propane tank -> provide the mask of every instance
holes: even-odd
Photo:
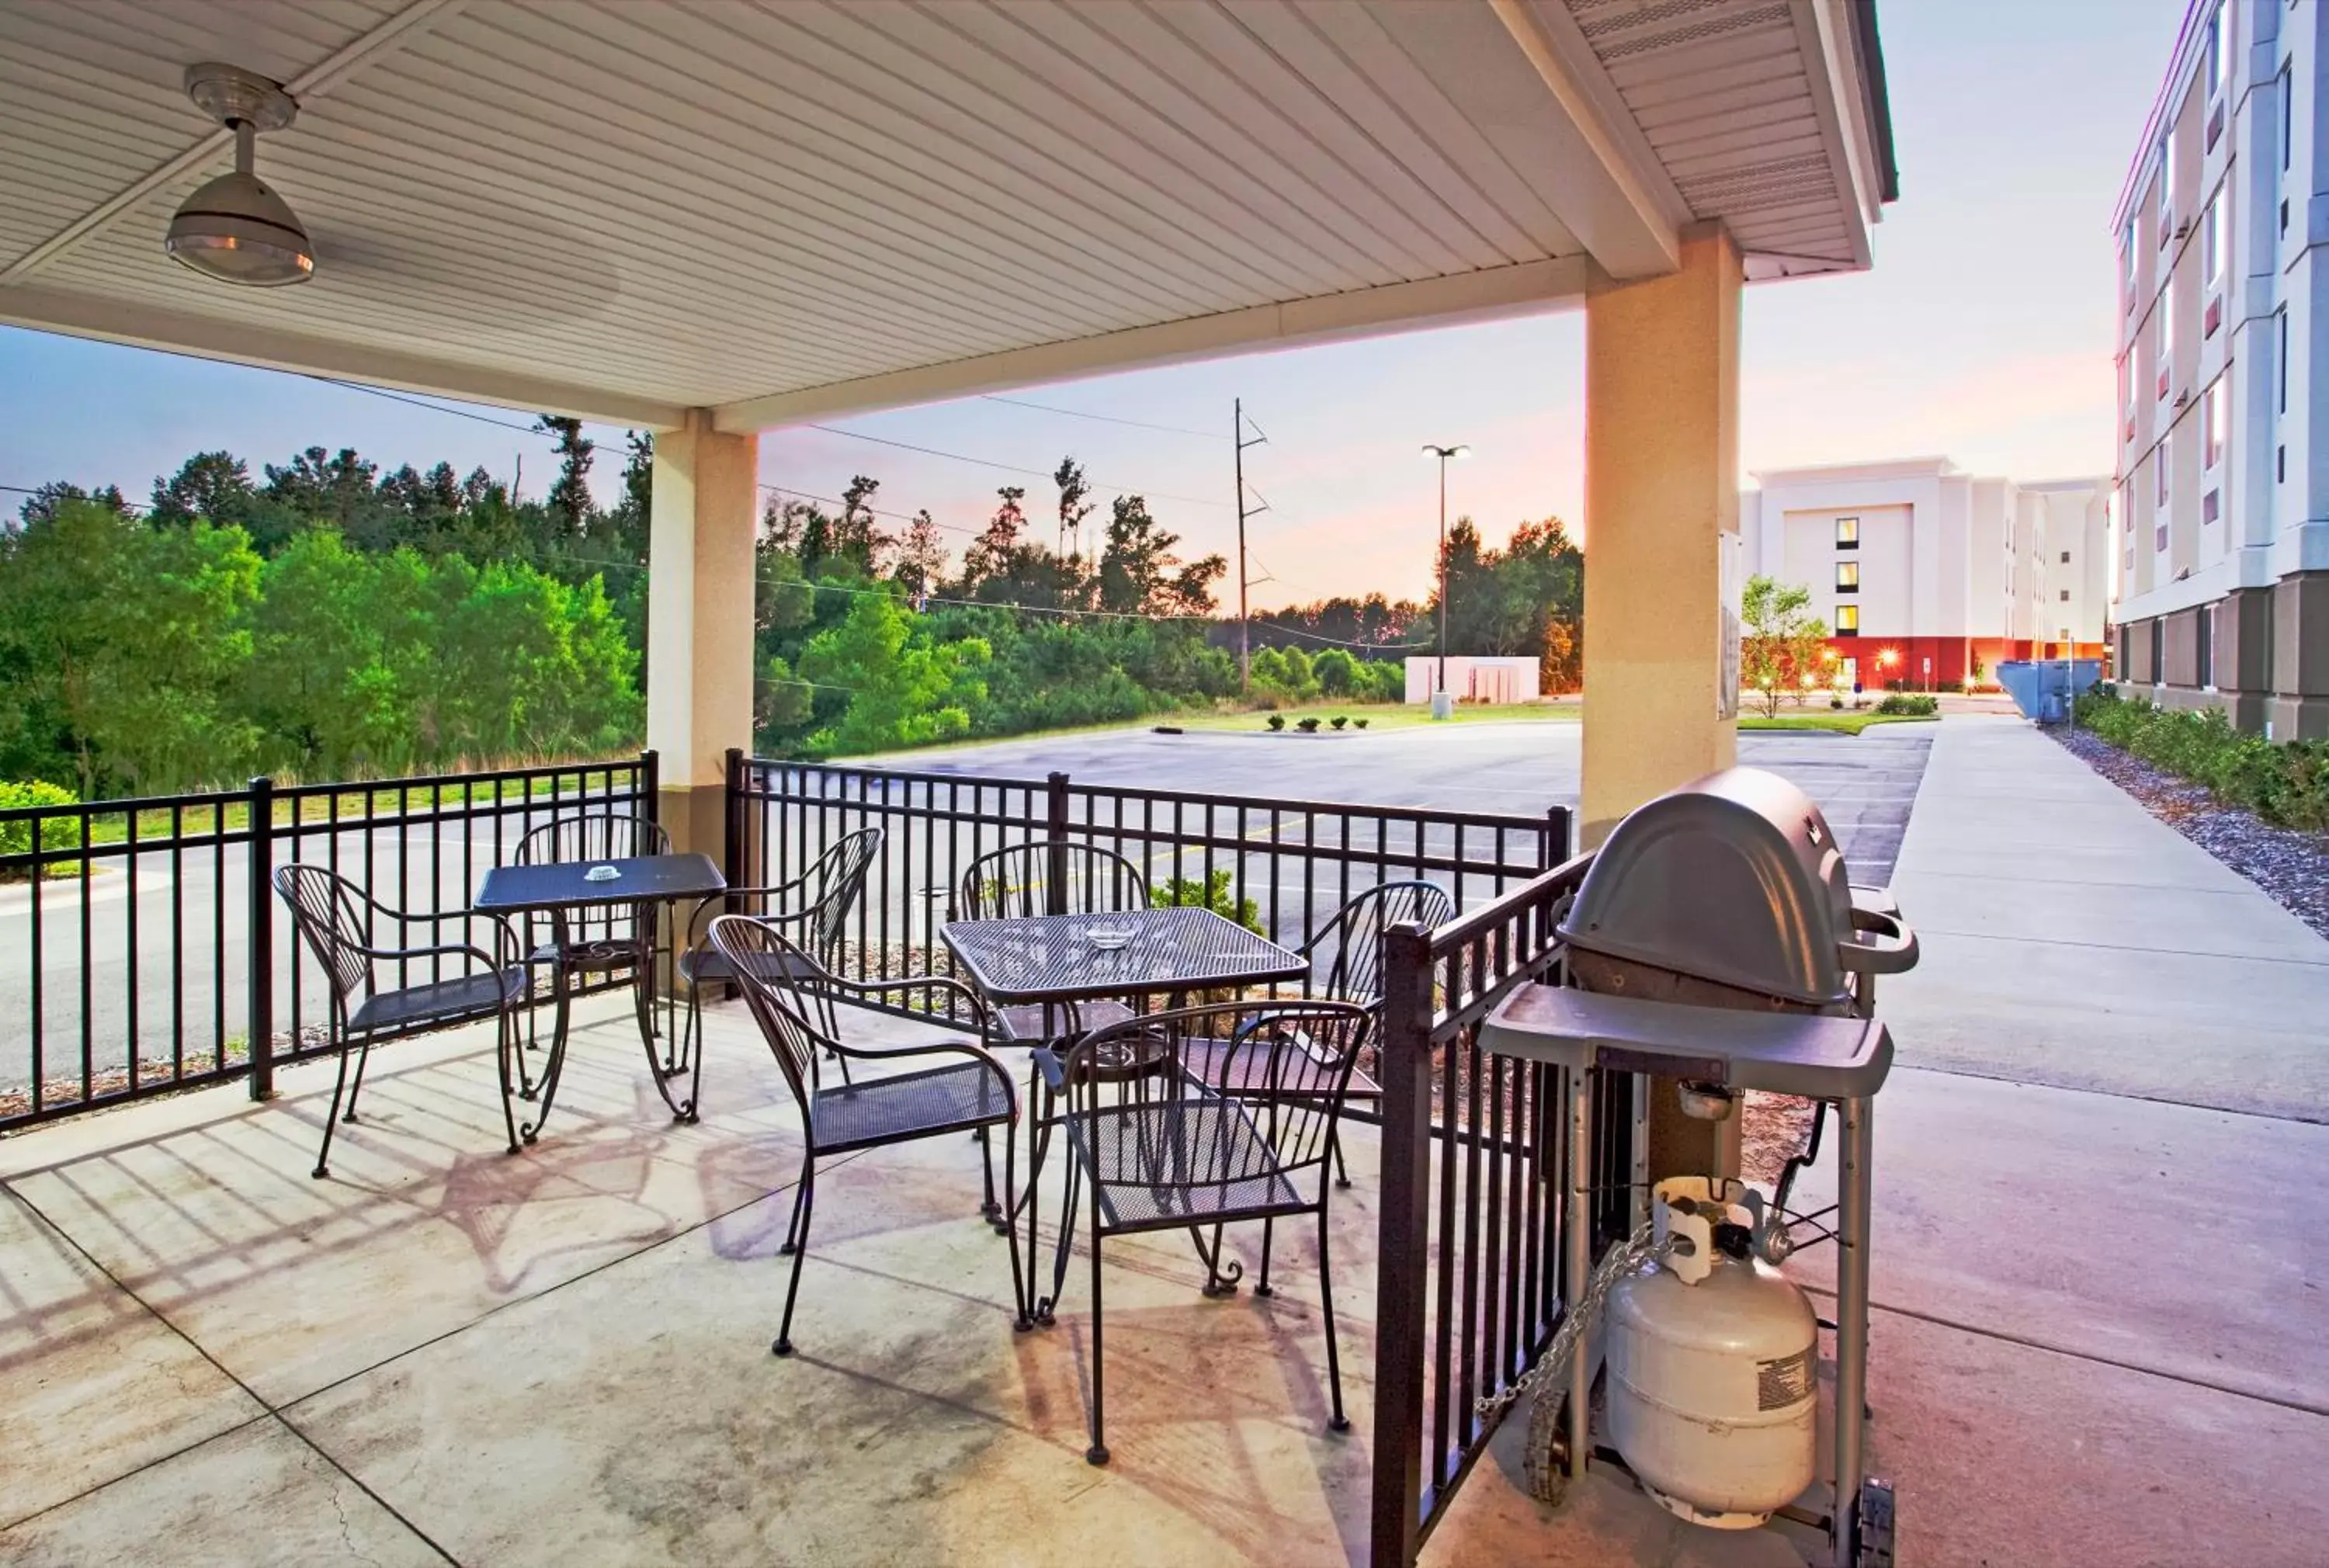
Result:
[[[1759,1192],[1727,1178],[1674,1178],[1655,1185],[1655,1238],[1669,1244],[1658,1266],[1618,1282],[1607,1300],[1608,1419],[1614,1444],[1655,1499],[1683,1519],[1721,1529],[1753,1528],[1808,1488],[1815,1474],[1817,1322],[1805,1294],[1760,1258],[1784,1255],[1786,1242],[1776,1216],[1766,1216]]]

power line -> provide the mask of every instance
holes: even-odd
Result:
[[[842,500],[779,485],[760,483],[759,488],[776,493],[845,508],[848,503]],[[860,504],[863,510],[872,514],[910,523],[919,522],[920,517]],[[983,530],[961,525],[939,522],[933,517],[933,524],[941,529],[976,536]]]
[[[535,426],[523,425],[387,390],[313,373],[305,373],[310,379],[322,383],[382,398],[421,408],[519,432],[548,438],[548,434]]]
[[[1014,474],[1052,480],[1053,473],[964,455],[821,424],[808,423],[800,427]],[[1222,507],[1228,504],[1215,499],[1197,498],[1142,487],[1124,485],[1091,478],[1092,487],[1125,495],[1140,495],[1210,507]]]
[[[985,394],[983,399],[1053,414],[1207,439],[1220,439],[1220,433],[1061,408],[995,394]]]

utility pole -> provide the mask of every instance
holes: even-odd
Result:
[[[1233,436],[1238,525],[1239,630],[1239,662],[1241,695],[1250,695],[1250,668],[1248,555],[1246,546],[1246,524],[1249,518],[1267,510],[1268,505],[1249,509],[1242,474],[1242,453],[1248,446],[1266,444],[1267,437],[1259,434],[1249,441],[1244,436],[1245,424],[1240,399],[1233,400]]]

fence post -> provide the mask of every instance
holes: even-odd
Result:
[[[1067,913],[1069,870],[1068,841],[1070,775],[1063,772],[1051,772],[1047,778],[1046,832],[1050,847],[1046,913],[1055,915]]]
[[[1429,928],[1410,922],[1386,931],[1379,1065],[1382,1087],[1378,1250],[1377,1357],[1372,1446],[1370,1568],[1408,1568],[1417,1551],[1422,1487],[1432,1087],[1432,962]]]
[[[1555,806],[1547,809],[1544,832],[1543,851],[1541,855],[1541,869],[1550,869],[1567,861],[1570,853],[1571,813],[1568,807]]]
[[[651,822],[660,822],[659,759],[656,750],[647,749],[640,755],[638,765],[640,792],[644,798],[643,813]]]
[[[729,748],[725,756],[723,875],[731,887],[748,885],[745,869],[745,811],[744,786],[745,754],[740,748]]]
[[[256,1103],[274,1097],[272,1065],[273,1007],[273,909],[272,869],[274,786],[270,776],[250,779],[248,814],[249,876],[248,943],[249,955],[247,1013],[250,1096]]]

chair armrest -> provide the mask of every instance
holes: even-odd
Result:
[[[693,949],[701,946],[709,937],[698,933],[698,925],[708,912],[739,900],[768,897],[801,885],[806,876],[784,884],[768,887],[732,887],[700,898],[689,908],[685,920],[676,927],[684,946]],[[755,913],[748,910],[730,908],[727,913],[750,914],[752,918],[780,925],[803,920],[814,912],[814,906],[805,909],[775,913]]]
[[[492,973],[508,966],[473,944],[453,944],[409,948],[382,948],[363,947],[352,949],[358,956],[375,961],[408,961],[428,957],[458,955],[473,960]]]
[[[883,981],[851,981],[825,971],[820,964],[816,985],[863,994],[877,994],[911,989],[930,989],[948,992],[968,1004],[978,1033],[984,1038],[991,1028],[990,1014],[984,999],[977,991],[957,978],[932,975],[912,976]]]
[[[1049,1047],[1036,1048],[1031,1054],[1031,1061],[1042,1077],[1049,1091],[1054,1094],[1064,1093],[1066,1080],[1064,1066],[1057,1053]]]

